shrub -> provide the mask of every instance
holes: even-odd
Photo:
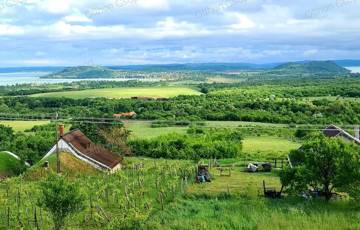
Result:
[[[194,160],[199,158],[233,158],[238,156],[242,148],[242,140],[241,135],[238,131],[220,130],[211,130],[199,132],[195,130],[186,135],[173,134],[162,136],[148,140],[135,140],[128,142],[132,150],[135,155],[157,158],[182,159],[190,159]]]

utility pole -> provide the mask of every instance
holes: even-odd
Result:
[[[59,143],[60,137],[59,139],[60,126],[58,126],[58,121],[57,123],[58,117],[58,113],[56,113],[55,118],[55,123],[56,139],[56,149],[57,165],[57,171],[58,175],[60,172],[60,165],[59,148]]]

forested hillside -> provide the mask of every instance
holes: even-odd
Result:
[[[360,80],[356,78],[340,78],[327,80],[311,80],[289,83],[288,81],[280,82],[237,84],[203,84],[199,86],[199,90],[207,93],[200,96],[180,96],[161,101],[136,99],[121,99],[115,100],[100,98],[73,99],[69,98],[50,98],[8,97],[0,98],[0,107],[3,113],[17,113],[37,115],[58,113],[64,117],[68,116],[99,117],[111,117],[115,113],[133,111],[137,112],[137,119],[146,119],[205,120],[240,121],[251,121],[277,123],[318,124],[338,123],[353,124],[360,122],[360,103],[357,99],[360,95]]]

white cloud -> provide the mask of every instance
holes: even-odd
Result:
[[[185,21],[178,21],[176,20],[172,17],[168,17],[163,20],[159,21],[156,23],[156,27],[151,29],[150,27],[148,30],[149,34],[147,34],[151,37],[157,38],[172,37],[193,37],[202,36],[210,34],[210,31],[209,31],[205,28],[203,26]]]
[[[79,60],[85,51],[100,62],[110,61],[120,57],[125,60],[129,58],[133,63],[142,62],[216,61],[265,60],[275,61],[308,57],[312,59],[317,58],[331,59],[338,58],[358,58],[360,43],[360,15],[356,4],[330,8],[328,17],[306,17],[306,11],[329,4],[324,0],[315,1],[305,0],[301,3],[285,1],[259,0],[195,0],[190,3],[182,0],[74,0],[15,0],[25,4],[4,5],[0,15],[0,36],[2,48],[0,55],[0,64],[10,58],[20,56],[29,63],[46,63],[43,58],[56,59],[67,60],[71,65],[74,60]],[[210,9],[210,14],[196,15],[197,9]],[[36,53],[37,46],[47,54]],[[219,9],[214,13],[211,9]]]
[[[63,19],[64,21],[72,23],[76,22],[85,23],[92,22],[92,19],[89,18],[84,15],[74,14],[66,16]]]
[[[6,35],[10,36],[17,35],[21,35],[25,33],[25,32],[21,27],[12,25],[4,24],[0,24],[0,35],[6,36]]]
[[[49,33],[49,36],[58,38],[69,39],[93,39],[110,38],[117,37],[122,35],[126,35],[125,27],[121,25],[107,26],[80,25],[75,25],[62,21],[60,21],[41,29]]]
[[[319,52],[318,49],[310,49],[305,51],[304,51],[303,55],[306,57],[309,57],[314,55],[318,53]]]
[[[35,56],[42,56],[46,55],[46,53],[41,51],[37,51],[35,54]]]
[[[234,22],[234,23],[231,24],[230,23],[229,28],[235,30],[240,30],[254,28],[256,25],[256,23],[252,21],[249,17],[243,14],[235,12],[230,12],[232,13],[228,13],[228,17],[232,18]]]
[[[69,12],[71,9],[71,5],[72,1],[70,0],[47,0],[43,1],[38,1],[37,4],[41,9],[50,13],[56,14],[60,14]]]
[[[31,28],[26,31],[37,34],[44,34],[49,37],[65,39],[92,39],[90,40],[99,39],[113,39],[118,38],[131,39],[135,38],[140,39],[158,39],[178,37],[195,37],[208,35],[211,32],[197,24],[186,22],[188,21],[178,21],[171,17],[168,17],[163,20],[158,21],[151,27],[129,27],[122,25],[109,25],[105,26],[85,25],[73,24],[62,20],[48,26]]]
[[[170,5],[168,1],[166,0],[133,0],[136,1],[136,5],[141,8],[145,9],[154,10],[168,10],[170,9]]]
[[[26,65],[42,66],[47,65],[54,65],[61,64],[61,61],[57,60],[49,59],[29,59],[27,60],[22,60],[21,62]]]

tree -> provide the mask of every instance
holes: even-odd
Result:
[[[106,140],[102,134],[100,133],[105,131],[107,132],[113,128],[120,127],[124,126],[123,125],[118,123],[100,123],[102,122],[96,123],[81,122],[79,123],[73,123],[70,129],[72,130],[76,129],[80,129],[87,137],[95,143],[102,144],[106,144]]]
[[[84,197],[81,193],[77,184],[71,183],[62,175],[51,174],[46,180],[42,182],[40,188],[42,192],[42,196],[38,199],[39,206],[43,207],[51,213],[54,224],[54,229],[57,230],[61,229],[65,222],[65,218],[69,215],[82,210],[84,207]]]
[[[11,143],[11,141],[14,135],[14,132],[12,128],[4,126],[5,125],[0,125],[0,150],[8,150],[9,147]]]
[[[127,155],[131,155],[131,150],[127,144],[128,139],[131,133],[131,131],[125,128],[121,127],[116,127],[109,130],[101,130],[100,133],[105,139],[107,143],[111,145],[111,147],[116,149],[117,150],[121,151],[122,154]]]
[[[209,93],[209,89],[205,86],[203,86],[200,88],[200,92],[204,94],[205,94]]]
[[[281,181],[283,185],[293,191],[299,192],[304,191],[311,187],[322,191],[327,201],[330,200],[335,189],[341,190],[354,184],[359,182],[360,155],[359,157],[360,148],[354,144],[339,138],[329,138],[322,136],[317,136],[317,137],[305,143],[301,148],[290,153],[290,159],[292,160],[293,168],[288,168],[281,172]]]

